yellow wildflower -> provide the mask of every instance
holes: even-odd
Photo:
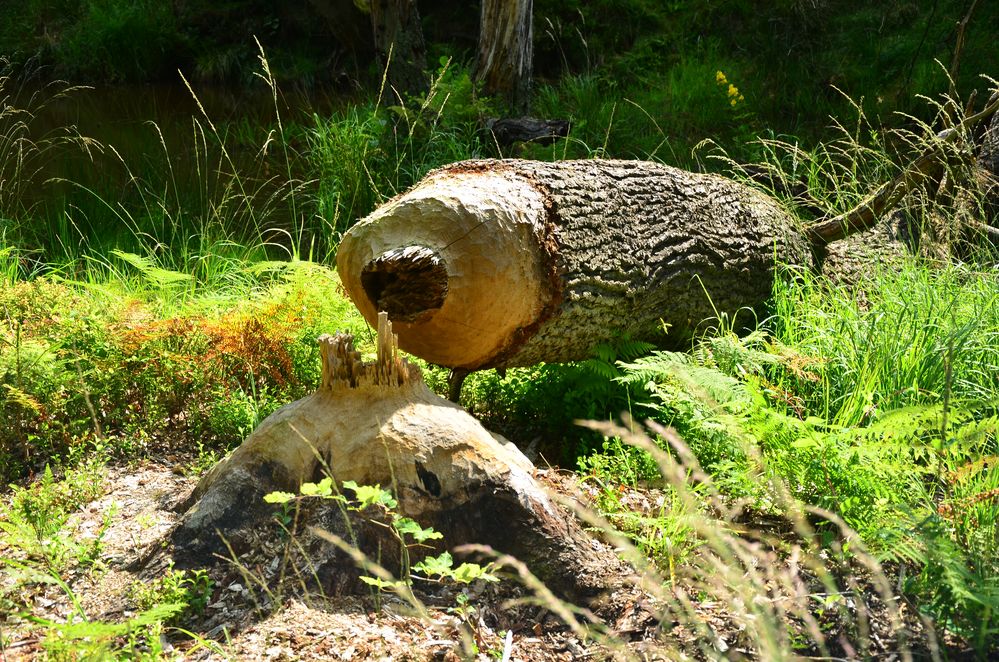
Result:
[[[738,88],[731,84],[729,84],[727,93],[730,98],[736,98],[740,95]]]
[[[722,71],[718,70],[716,73],[716,83],[720,85],[724,85],[728,82],[725,75]]]

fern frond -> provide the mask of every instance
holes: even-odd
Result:
[[[136,254],[115,249],[111,251],[114,256],[119,258],[138,270],[141,275],[150,283],[159,287],[166,287],[189,282],[193,280],[192,275],[159,267],[151,257],[145,257]]]

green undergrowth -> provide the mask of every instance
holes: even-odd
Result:
[[[777,288],[772,316],[754,333],[742,339],[725,333],[704,339],[691,354],[659,352],[618,365],[624,374],[616,380],[646,394],[631,411],[674,428],[727,501],[746,511],[749,522],[787,516],[787,496],[816,509],[816,531],[835,537],[838,528],[820,513],[833,513],[858,533],[865,546],[882,561],[909,569],[898,580],[922,611],[985,654],[996,641],[995,607],[999,604],[999,472],[995,469],[999,448],[999,292],[996,274],[954,265],[940,270],[912,263],[898,272],[882,272],[861,286],[865,295],[801,274]],[[674,508],[668,486],[657,515],[635,517],[615,486],[662,486],[658,465],[646,453],[609,438],[601,451],[581,459],[582,472],[601,486],[599,505],[653,557],[670,569],[704,543],[687,523],[690,507]]]
[[[427,93],[416,97],[401,98],[383,87],[376,97],[328,117],[315,117],[309,132],[309,160],[318,179],[317,203],[319,216],[330,219],[334,234],[345,232],[358,218],[365,216],[381,203],[415,184],[430,170],[457,161],[496,155],[479,124],[497,111],[492,102],[478,94],[468,67],[442,57]]]
[[[91,457],[59,472],[59,477],[48,466],[37,481],[26,487],[12,486],[11,494],[0,505],[0,531],[4,535],[1,560],[0,607],[5,616],[5,628],[20,619],[32,627],[45,659],[106,659],[153,660],[166,659],[169,649],[164,635],[180,633],[193,640],[195,650],[204,647],[217,650],[218,646],[179,627],[205,608],[212,585],[204,570],[182,571],[171,568],[151,582],[133,582],[129,599],[136,609],[127,618],[116,620],[96,618],[84,605],[86,596],[75,593],[71,585],[79,577],[99,578],[108,570],[104,544],[105,535],[120,513],[115,506],[109,508],[96,532],[72,520],[81,508],[104,494],[108,481],[101,457]],[[64,615],[40,614],[32,602],[49,587],[66,600],[67,609]],[[0,650],[4,650],[12,641],[0,638]]]
[[[247,265],[219,291],[198,289],[190,276],[132,258],[119,279],[71,281],[54,277],[0,284],[0,419],[6,431],[0,448],[3,484],[93,449],[131,456],[168,448],[224,451],[239,443],[270,411],[315,389],[319,379],[317,336],[338,330],[353,331],[364,344],[369,336],[361,317],[343,295],[336,296],[340,282],[328,268],[305,262]]]

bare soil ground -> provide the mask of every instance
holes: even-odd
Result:
[[[303,569],[301,555],[275,525],[274,531],[264,531],[252,552],[231,559],[205,559],[214,586],[204,612],[185,622],[183,627],[201,638],[200,642],[170,627],[161,639],[167,651],[181,659],[298,660],[501,660],[676,659],[681,650],[695,657],[751,658],[752,641],[748,643],[726,605],[706,598],[696,605],[699,624],[662,621],[655,602],[636,588],[623,591],[605,603],[599,614],[616,642],[611,645],[577,635],[513,580],[461,588],[454,585],[417,586],[416,595],[427,608],[422,618],[407,604],[391,593],[324,597]],[[170,568],[168,534],[180,516],[172,508],[197,482],[178,473],[175,466],[147,463],[108,469],[105,493],[73,516],[67,526],[78,543],[98,536],[104,524],[100,560],[95,568],[70,570],[64,578],[90,620],[120,622],[138,614],[134,586],[151,582]],[[0,634],[6,643],[0,661],[42,657],[45,629],[9,614],[0,621]],[[20,588],[19,600],[37,617],[62,623],[75,611],[67,592],[53,583],[29,583]],[[871,622],[871,652],[880,659],[901,659],[889,624]],[[553,490],[579,495],[573,479],[549,470],[542,477]],[[933,647],[918,618],[910,617],[906,625],[915,638],[913,649],[927,651]],[[658,501],[654,491],[636,491],[624,496],[639,510]],[[0,590],[10,590],[18,578],[10,572],[0,576]],[[0,540],[0,557],[19,553]],[[871,614],[879,613],[872,597]]]

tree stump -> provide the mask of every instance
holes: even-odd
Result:
[[[209,471],[179,508],[186,511],[172,537],[178,560],[204,562],[214,553],[227,555],[230,548],[238,553],[251,542],[254,530],[269,522],[276,509],[262,498],[273,490],[296,493],[303,482],[316,482],[328,474],[339,484],[350,479],[360,485],[380,485],[392,490],[398,501],[398,512],[442,533],[447,546],[480,542],[520,558],[555,590],[572,599],[590,599],[610,587],[611,577],[620,578],[620,561],[584,532],[574,518],[552,501],[533,476],[534,466],[513,444],[487,431],[466,411],[428,390],[417,367],[400,358],[387,314],[378,315],[378,354],[375,362],[363,362],[349,334],[321,337],[322,385],[316,393],[285,406],[270,416],[228,457]]]

